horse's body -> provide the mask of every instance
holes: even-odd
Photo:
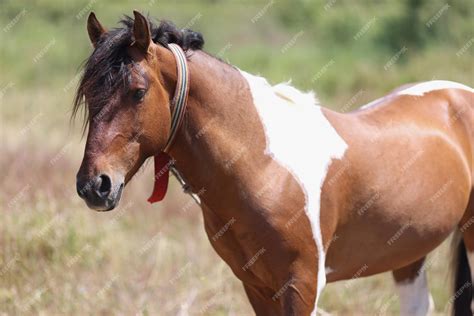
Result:
[[[212,244],[241,280],[271,297],[290,280],[300,291],[317,292],[318,270],[311,271],[311,266],[320,268],[316,259],[318,234],[323,241],[328,282],[370,275],[401,268],[418,261],[436,247],[456,228],[465,212],[472,187],[472,116],[460,114],[472,111],[472,93],[464,89],[451,89],[448,81],[443,88],[430,91],[430,83],[419,84],[427,91],[421,95],[398,93],[373,107],[347,114],[342,114],[319,108],[311,94],[303,94],[290,87],[271,87],[261,78],[245,75],[242,89],[238,89],[238,96],[226,98],[225,105],[212,102],[213,95],[208,95],[210,101],[200,101],[208,106],[195,113],[189,108],[188,133],[197,133],[208,124],[214,124],[199,139],[175,148],[190,148],[189,152],[176,155],[178,169],[183,171],[196,191],[207,188],[203,200],[206,229]],[[222,238],[212,239],[234,217],[235,222]],[[232,113],[228,119],[216,117],[214,113],[224,106]],[[214,178],[219,169],[226,180],[224,185]],[[229,81],[230,85],[243,80],[235,69],[235,80]],[[194,169],[192,162],[198,159],[200,168]],[[196,60],[211,58],[204,55],[192,57]],[[201,143],[204,150],[192,155]],[[205,180],[195,173],[205,173],[209,178]],[[245,266],[253,259],[257,259],[251,267]],[[209,154],[207,144],[212,144],[213,149]],[[187,160],[193,170],[186,170]]]
[[[315,311],[317,299],[326,282],[355,278],[393,270],[402,301],[402,313],[423,314],[428,311],[429,299],[424,271],[419,272],[425,256],[461,225],[468,222],[474,216],[473,201],[467,206],[473,190],[473,94],[471,88],[454,83],[437,81],[417,84],[397,90],[390,95],[359,111],[343,114],[319,107],[313,95],[302,93],[285,84],[272,87],[264,79],[247,74],[196,49],[189,58],[190,85],[187,116],[169,153],[176,161],[176,166],[194,192],[200,192],[206,232],[213,247],[242,282],[252,305],[258,315],[307,315]],[[152,45],[154,55],[159,62],[158,73],[165,93],[172,95],[176,79],[176,64],[170,51],[159,45]],[[115,168],[99,159],[100,151],[91,149],[78,176]],[[469,225],[463,232],[467,249],[472,254],[474,250],[474,233]],[[134,166],[124,177],[127,182],[138,167]],[[148,71],[150,67],[140,58],[137,62]],[[157,117],[146,117],[158,125]]]
[[[449,89],[450,83],[431,91],[433,83],[427,82],[414,85],[422,91],[419,96],[408,89],[396,94],[388,100],[376,106],[346,115],[328,114],[328,118],[349,145],[344,158],[333,167],[336,175],[339,169],[348,166],[337,182],[336,194],[333,198],[340,205],[331,211],[339,213],[338,224],[334,232],[339,238],[328,252],[326,264],[333,272],[328,274],[328,282],[350,277],[366,265],[360,275],[364,276],[402,267],[415,261],[432,250],[450,234],[464,215],[472,188],[473,142],[474,121],[472,116],[460,116],[456,123],[456,113],[473,110],[473,93],[462,89]],[[363,252],[358,249],[370,249],[370,256]],[[328,192],[332,191],[329,184]]]

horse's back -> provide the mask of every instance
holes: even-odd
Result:
[[[473,174],[474,154],[474,89],[460,83],[449,81],[436,80],[403,85],[382,98],[362,107],[360,111],[353,113],[369,126],[374,126],[378,129],[390,127],[390,126],[399,128],[406,127],[410,132],[410,127],[418,127],[421,133],[414,133],[412,137],[423,135],[428,132],[438,134],[457,147],[465,160],[465,164],[469,167],[471,175]],[[376,137],[381,133],[375,133]]]

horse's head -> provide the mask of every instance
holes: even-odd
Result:
[[[89,207],[96,210],[112,210],[120,199],[124,185],[131,179],[146,159],[162,150],[170,132],[171,119],[170,108],[170,83],[165,81],[160,71],[163,66],[159,50],[165,50],[164,46],[172,42],[182,44],[184,34],[169,23],[163,23],[157,27],[148,22],[146,18],[138,12],[134,12],[135,19],[127,17],[122,21],[123,27],[107,31],[99,22],[92,12],[89,17],[87,28],[94,50],[86,63],[83,75],[76,94],[74,114],[83,102],[86,106],[86,123],[88,127],[87,140],[83,160],[77,175],[77,190],[80,197],[84,199]]]

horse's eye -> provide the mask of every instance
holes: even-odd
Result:
[[[136,102],[141,102],[143,99],[145,95],[146,91],[145,89],[137,89],[133,94],[133,100]]]

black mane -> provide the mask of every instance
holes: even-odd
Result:
[[[126,15],[120,22],[122,27],[112,29],[102,36],[97,43],[93,52],[85,62],[81,79],[75,97],[72,115],[75,116],[82,104],[85,104],[85,94],[88,94],[88,105],[93,113],[102,108],[106,103],[118,89],[127,87],[130,70],[127,66],[133,62],[126,52],[126,48],[132,44],[133,40],[133,29],[134,19]],[[199,50],[204,46],[204,41],[201,34],[187,29],[180,30],[172,23],[168,21],[162,21],[158,26],[149,21],[152,40],[156,43],[166,47],[171,43],[179,45],[184,51],[193,50]],[[84,112],[85,118],[87,117],[87,106]]]

